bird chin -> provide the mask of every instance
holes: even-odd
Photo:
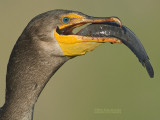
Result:
[[[74,28],[76,28],[78,26],[82,26],[82,24],[78,25],[75,25],[71,26],[61,29],[60,30],[58,26],[54,31],[54,35],[59,44],[61,48],[64,53],[64,55],[68,56],[70,58],[77,56],[83,55],[90,51],[94,50],[95,48],[103,43],[107,42],[116,43],[121,43],[121,41],[119,39],[115,38],[111,37],[113,38],[107,37],[96,37],[88,36],[78,35],[79,32],[78,32],[75,34],[72,32]]]

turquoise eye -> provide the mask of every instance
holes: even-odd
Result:
[[[67,23],[71,20],[67,17],[64,17],[62,21],[65,23]]]

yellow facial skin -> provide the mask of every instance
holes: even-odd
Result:
[[[62,24],[63,25],[58,28],[62,29],[72,25],[77,24],[75,27],[82,26],[77,23],[84,22],[82,21],[86,19],[82,16],[75,14],[67,14],[69,15],[65,15],[61,16],[60,20]],[[70,19],[69,23],[63,23],[62,19],[65,17],[68,17]]]
[[[61,35],[56,32],[56,28],[54,31],[54,35],[59,44],[61,48],[64,53],[64,55],[68,56],[70,58],[77,56],[86,54],[88,52],[93,50],[98,46],[105,42],[120,43],[122,42],[119,39],[113,38],[94,37],[90,37],[75,35]],[[104,21],[104,19],[99,19],[92,21],[92,19],[87,19],[82,16],[75,14],[71,14],[67,15],[63,15],[61,18],[62,25],[58,27],[61,28],[59,29],[65,28],[69,26],[75,25],[71,28],[74,28],[82,25],[86,23],[99,22]],[[67,23],[63,23],[62,19],[64,18],[62,17],[67,17],[71,20]],[[111,19],[111,21],[116,21],[113,19]],[[108,21],[108,19],[105,20]]]

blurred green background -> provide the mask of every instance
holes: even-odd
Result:
[[[5,80],[6,68],[11,51],[17,39],[29,21],[36,15],[49,10],[56,9],[67,9],[79,11],[94,16],[116,16],[120,18],[123,24],[129,27],[139,38],[143,44],[149,56],[155,71],[155,78],[151,79],[144,68],[140,64],[135,56],[127,47],[122,44],[104,44],[93,51],[83,56],[74,58],[63,65],[48,83],[37,102],[35,107],[34,120],[110,120],[156,120],[160,119],[160,63],[160,46],[159,48],[160,40],[160,0],[81,0],[77,1],[73,0],[1,0],[0,3],[0,75],[0,106],[2,106],[4,102],[5,86]]]

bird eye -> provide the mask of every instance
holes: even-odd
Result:
[[[65,23],[67,23],[71,20],[67,17],[64,17],[62,21]]]

